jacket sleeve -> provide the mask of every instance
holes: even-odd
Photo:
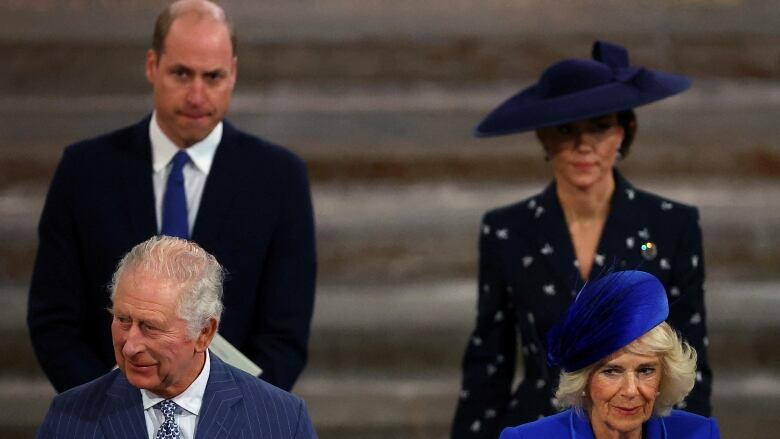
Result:
[[[63,415],[57,406],[57,399],[55,398],[51,403],[46,415],[43,421],[36,432],[36,439],[54,439],[58,437],[56,425],[62,421]]]
[[[451,438],[496,438],[499,433],[499,421],[503,418],[510,396],[515,367],[516,349],[515,322],[507,283],[500,269],[500,255],[494,228],[488,213],[483,220],[481,227],[479,250],[478,300],[476,326],[468,340],[462,364],[462,385],[451,432]]]
[[[705,275],[701,232],[698,211],[693,209],[684,226],[675,258],[673,277],[669,293],[670,299],[669,323],[696,349],[698,356],[696,381],[692,391],[680,408],[704,416],[710,416],[711,410],[710,400],[712,385],[712,374],[708,360],[707,347],[708,343],[707,332],[707,324],[703,284]]]
[[[75,223],[74,212],[78,205],[74,202],[77,197],[78,160],[67,149],[53,177],[38,226],[39,244],[29,291],[27,321],[33,347],[41,367],[57,391],[60,392],[89,381],[110,370],[87,343],[84,334],[87,315],[86,295],[77,230]]]
[[[709,421],[710,421],[711,431],[711,436],[710,434],[711,439],[720,439],[720,432],[719,427],[716,420],[714,418],[710,418]]]
[[[279,217],[265,258],[257,293],[258,297],[254,330],[244,350],[263,370],[261,378],[285,390],[290,390],[303,369],[307,359],[307,348],[314,303],[316,272],[316,253],[313,209],[308,178],[304,163],[296,158],[292,169],[283,185],[286,190],[282,197]]]
[[[297,439],[318,439],[318,437],[312,423],[305,405],[303,401],[300,401],[298,415],[298,421],[297,426],[294,437]]]

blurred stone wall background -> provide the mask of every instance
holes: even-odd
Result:
[[[631,156],[619,167],[636,185],[700,207],[704,232],[712,364],[716,375],[714,406],[725,437],[772,438],[780,426],[775,413],[780,405],[780,271],[780,3],[773,0],[563,0],[555,2],[524,0],[235,0],[222,2],[234,17],[239,38],[239,83],[229,117],[244,129],[290,147],[308,162],[314,189],[320,264],[310,363],[295,391],[306,399],[321,438],[445,438],[458,391],[460,355],[474,319],[477,227],[483,210],[520,199],[544,187],[550,174],[532,134],[474,141],[469,132],[483,114],[510,94],[534,81],[543,67],[562,57],[587,57],[595,37],[627,45],[634,62],[690,75],[696,83],[687,93],[638,111],[640,130]],[[26,292],[37,239],[35,229],[46,189],[63,147],[76,140],[135,122],[152,108],[142,68],[154,18],[164,2],[148,0],[0,0],[0,161],[0,333],[5,349],[0,366],[0,438],[31,437],[54,393],[33,358],[25,325]]]

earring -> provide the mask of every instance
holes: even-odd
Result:
[[[623,159],[623,155],[621,150],[619,148],[616,155],[617,160],[621,160]]]
[[[660,396],[661,392],[659,391],[657,391],[656,394],[656,396]]]
[[[584,397],[586,396],[586,391],[583,390],[581,393],[581,396]]]

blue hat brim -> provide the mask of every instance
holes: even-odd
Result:
[[[525,89],[509,98],[492,111],[479,123],[474,131],[475,137],[490,137],[524,132],[631,109],[657,101],[679,93],[689,88],[692,82],[685,76],[647,69],[643,69],[641,82],[612,82],[577,92],[550,98],[543,97],[538,83]]]

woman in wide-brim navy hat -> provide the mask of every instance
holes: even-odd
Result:
[[[496,438],[502,427],[525,423],[556,412],[553,392],[557,384],[559,369],[546,363],[546,334],[570,306],[575,293],[587,280],[598,276],[604,267],[640,268],[655,275],[663,284],[672,304],[668,320],[698,352],[696,387],[679,407],[704,415],[710,415],[711,372],[707,360],[707,337],[703,287],[704,273],[701,235],[697,209],[636,189],[614,168],[618,160],[627,156],[638,127],[634,108],[680,93],[691,85],[687,77],[630,65],[627,51],[619,45],[598,41],[593,46],[592,59],[565,59],[546,68],[538,82],[506,100],[477,125],[475,136],[486,137],[535,131],[552,170],[553,181],[544,191],[525,200],[486,212],[481,226],[477,322],[464,354],[462,387],[452,430],[452,438]]]

